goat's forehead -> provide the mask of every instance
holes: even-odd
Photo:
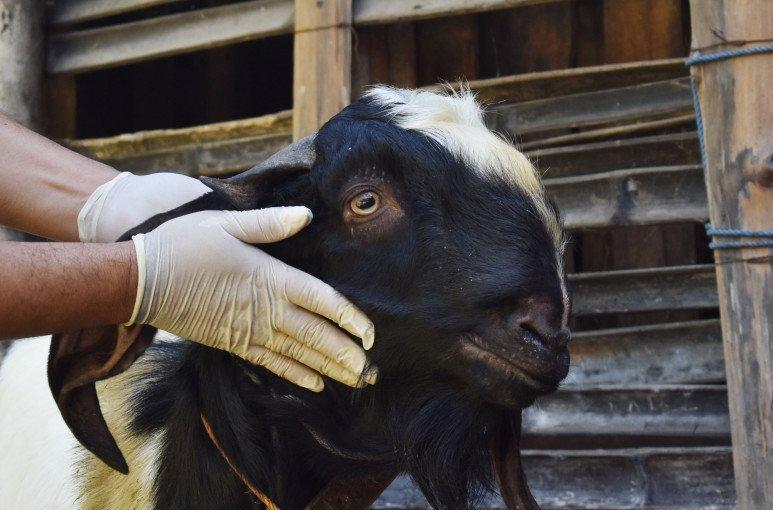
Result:
[[[562,242],[562,232],[554,211],[548,204],[538,173],[527,157],[506,141],[488,129],[484,123],[482,108],[468,89],[445,95],[427,91],[403,89],[385,86],[375,86],[366,93],[365,98],[373,102],[384,110],[388,121],[400,128],[420,132],[434,140],[476,173],[485,178],[506,182],[520,190],[534,202],[544,223],[558,245]]]

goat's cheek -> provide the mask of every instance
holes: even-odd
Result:
[[[405,226],[407,222],[404,211],[388,203],[380,213],[370,221],[366,221],[349,224],[350,235],[353,237],[369,243],[375,242],[390,236]]]

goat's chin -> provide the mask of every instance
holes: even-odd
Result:
[[[555,360],[528,369],[511,361],[480,341],[472,341],[468,338],[459,343],[459,351],[464,367],[464,378],[469,380],[469,387],[477,390],[483,400],[511,409],[521,409],[532,405],[536,398],[554,392],[567,373],[569,361],[568,354],[557,356]]]

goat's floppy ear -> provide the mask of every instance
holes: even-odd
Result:
[[[227,179],[220,179],[205,177],[199,178],[202,182],[214,190],[228,197],[235,206],[240,209],[250,209],[256,206],[261,192],[265,192],[267,184],[273,181],[281,181],[291,173],[300,172],[308,172],[314,165],[316,158],[314,143],[316,135],[312,134],[292,144],[276,153],[261,163],[248,170]]]
[[[531,493],[522,468],[520,451],[521,413],[517,412],[508,416],[503,426],[493,438],[490,444],[490,451],[494,473],[503,499],[508,510],[539,510],[539,507]]]

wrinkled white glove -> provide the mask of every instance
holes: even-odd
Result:
[[[158,173],[139,176],[124,171],[108,182],[97,188],[88,199],[78,215],[78,227],[79,237],[82,242],[113,242],[126,232],[154,216],[171,210],[203,195],[211,190],[199,180],[184,175],[171,173]]]
[[[374,327],[364,314],[331,287],[316,278],[291,267],[248,244],[277,242],[295,234],[311,221],[311,211],[304,207],[281,207],[240,212],[222,211],[199,212],[171,220],[149,233],[133,236],[138,264],[138,291],[133,314],[127,325],[137,322],[148,324],[209,346],[229,351],[301,386],[318,392],[323,389],[322,373],[351,386],[358,385],[358,378],[366,364],[365,351],[325,317],[361,339],[366,350],[373,345]],[[373,383],[377,374],[370,369],[363,380]]]

